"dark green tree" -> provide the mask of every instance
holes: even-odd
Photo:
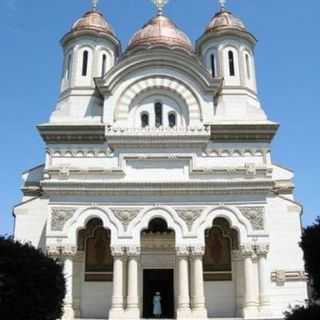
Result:
[[[308,306],[304,307],[298,307],[285,314],[287,320],[320,320],[320,307],[319,303],[320,297],[320,218],[317,218],[316,222],[311,226],[304,229],[300,245],[304,253],[305,267],[306,271],[309,275],[309,279],[312,289],[312,294],[310,302]]]
[[[0,319],[21,320],[55,320],[61,318],[63,311],[63,304],[65,293],[65,281],[63,273],[63,268],[52,259],[29,244],[23,244],[10,238],[0,237]]]

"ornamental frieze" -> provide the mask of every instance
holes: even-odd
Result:
[[[264,230],[264,217],[265,211],[264,207],[239,207],[239,209],[244,216],[249,220],[252,226],[253,230]]]
[[[126,232],[128,227],[129,223],[134,220],[142,209],[143,208],[113,208],[110,210],[112,210],[114,214],[123,225]]]
[[[185,221],[188,227],[189,231],[191,231],[193,225],[196,220],[200,217],[203,210],[202,208],[175,208],[175,210],[179,216],[180,217]]]
[[[58,207],[56,208],[52,208],[51,219],[51,227],[52,231],[62,231],[66,222],[70,219],[71,219],[74,214],[76,210],[76,208],[64,208]]]

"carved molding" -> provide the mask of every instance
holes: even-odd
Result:
[[[111,208],[112,211],[119,221],[123,224],[125,231],[127,231],[128,226],[130,223],[132,221],[137,217],[139,213],[143,208]]]
[[[184,257],[189,256],[190,250],[190,248],[186,246],[179,246],[177,247],[176,248],[176,253],[178,257]]]
[[[278,270],[273,272],[272,271],[271,277],[272,281],[277,283],[276,284],[279,286],[283,286],[286,282],[297,281],[307,281],[308,277],[307,278],[307,273],[304,271],[292,271]]]
[[[254,255],[253,245],[251,243],[248,243],[241,245],[240,248],[241,255],[245,258],[249,257],[253,257]]]
[[[264,230],[264,222],[265,208],[263,207],[240,207],[238,208],[241,212],[250,222],[252,226],[253,230]]]
[[[47,247],[47,254],[51,257],[56,257],[54,258],[62,257],[66,257],[70,256],[72,257],[76,255],[77,251],[76,247],[71,245],[66,244],[64,245],[56,244],[52,244],[48,246]]]
[[[51,227],[52,231],[62,231],[66,222],[73,217],[74,213],[76,212],[76,208],[67,208],[69,207],[64,208],[60,207],[55,207],[57,208],[52,208],[51,219]]]
[[[191,231],[193,225],[196,220],[200,217],[203,210],[203,208],[174,208],[177,213],[186,223],[188,227],[189,231]]]

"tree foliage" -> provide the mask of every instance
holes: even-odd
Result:
[[[316,300],[320,299],[320,218],[318,217],[315,224],[306,228],[303,233],[302,237],[301,246],[304,252],[305,266],[306,271],[309,275],[311,282],[312,287],[313,299]]]
[[[21,320],[55,320],[61,318],[63,311],[63,302],[65,294],[65,282],[62,267],[53,260],[40,251],[28,244],[23,244],[8,238],[0,237],[0,319]]]
[[[320,298],[320,218],[317,218],[316,223],[304,229],[300,245],[304,252],[305,268],[309,276],[310,281],[312,286],[312,299],[308,306],[297,307],[293,309],[285,314],[286,320],[320,320],[320,306],[317,302]]]

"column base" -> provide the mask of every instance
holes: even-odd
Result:
[[[175,318],[183,320],[184,319],[188,319],[192,318],[191,308],[190,310],[190,308],[178,308],[177,311],[177,317]]]
[[[126,316],[124,310],[120,308],[111,308],[109,312],[109,319],[114,320],[122,319],[126,319]]]
[[[136,319],[140,319],[140,312],[139,308],[129,308],[127,309],[126,309],[125,313],[126,319],[134,320]]]
[[[255,319],[259,318],[259,311],[257,306],[247,306],[243,308],[243,318],[246,319]]]
[[[208,313],[206,308],[194,308],[196,309],[192,309],[191,314],[192,314],[192,318],[195,319],[199,319],[204,320],[208,318]]]
[[[70,305],[65,305],[64,308],[64,313],[62,319],[63,320],[74,320],[75,318],[75,313],[72,306]]]
[[[270,303],[266,303],[264,304],[259,307],[259,311],[260,317],[271,317],[273,316],[272,307]]]

